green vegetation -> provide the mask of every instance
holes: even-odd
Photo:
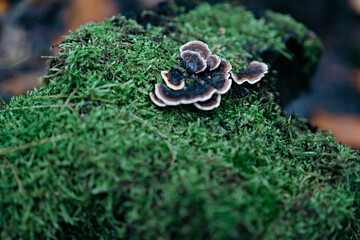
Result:
[[[339,144],[327,133],[312,133],[304,120],[285,117],[277,103],[274,86],[275,77],[262,82],[258,87],[234,87],[224,96],[220,107],[210,112],[202,112],[191,106],[158,108],[149,100],[148,93],[153,90],[154,84],[162,82],[160,72],[178,64],[179,47],[186,41],[196,39],[206,42],[212,50],[219,49],[218,55],[230,61],[236,70],[246,65],[248,59],[260,59],[258,52],[270,48],[290,58],[283,40],[283,28],[278,28],[279,21],[301,29],[291,29],[302,34],[305,28],[288,17],[277,17],[277,24],[272,24],[265,18],[255,19],[252,14],[241,7],[225,4],[212,6],[205,4],[187,13],[169,19],[167,24],[159,26],[148,25],[144,28],[133,21],[118,16],[98,24],[90,23],[67,36],[67,40],[60,45],[62,51],[52,59],[52,65],[44,79],[47,85],[24,96],[14,97],[0,114],[0,239],[256,239],[322,239],[349,236],[353,233],[358,188],[359,154]],[[305,41],[304,45],[318,50],[315,40],[313,45]],[[219,28],[225,28],[225,35],[219,34]]]

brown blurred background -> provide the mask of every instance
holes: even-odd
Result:
[[[323,41],[324,47],[324,54],[318,70],[312,80],[310,91],[304,93],[297,99],[284,108],[290,114],[295,113],[303,117],[308,117],[313,125],[317,126],[321,130],[330,129],[339,142],[360,150],[360,0],[246,0],[238,0],[256,13],[265,8],[269,8],[279,12],[290,14],[316,32]],[[119,13],[135,12],[155,6],[160,0],[0,0],[0,99],[8,100],[10,96],[24,94],[28,91],[40,86],[39,78],[44,75],[47,67],[46,62],[41,56],[55,54],[51,47],[62,41],[62,36],[67,34],[69,30],[74,31],[79,26],[89,21],[96,22]]]
[[[32,89],[40,86],[39,77],[44,75],[46,67],[46,60],[40,56],[54,54],[56,49],[51,51],[51,47],[59,43],[63,40],[62,36],[68,34],[69,30],[74,31],[81,25],[91,21],[97,22],[122,12],[137,11],[148,8],[156,4],[160,0],[50,0],[0,0],[0,94],[4,97],[14,95],[23,94]]]

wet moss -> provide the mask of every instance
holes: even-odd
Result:
[[[186,41],[195,39],[204,41],[220,56],[230,61],[236,71],[253,59],[263,60],[260,53],[269,49],[287,59],[293,58],[286,45],[286,31],[277,24],[270,24],[267,17],[257,19],[242,7],[225,4],[212,6],[204,4],[182,15],[168,17],[165,23],[157,25],[138,23],[120,16],[105,20],[99,24],[89,23],[67,36],[67,40],[58,46],[63,50],[54,57],[46,78],[47,85],[24,96],[14,97],[0,114],[0,209],[0,238],[43,239],[51,238],[154,239],[314,239],[342,237],[349,233],[355,221],[355,208],[358,202],[357,187],[359,168],[359,154],[335,142],[330,133],[312,132],[305,120],[286,117],[279,106],[276,88],[277,74],[273,71],[266,80],[255,86],[235,86],[224,96],[220,107],[210,112],[203,112],[189,106],[158,108],[149,100],[148,93],[153,90],[154,84],[162,82],[159,72],[177,66],[178,49]],[[308,49],[303,25],[296,23],[292,30],[315,65],[317,60]],[[282,18],[277,15],[279,21],[291,21],[289,17]]]

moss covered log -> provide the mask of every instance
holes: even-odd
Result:
[[[178,14],[168,15],[147,11],[138,16],[138,22],[120,16],[105,20],[98,24],[90,23],[67,36],[58,55],[52,58],[48,74],[44,79],[47,85],[24,96],[13,97],[9,104],[5,104],[0,114],[0,239],[326,239],[356,237],[359,182],[359,154],[335,142],[331,134],[312,131],[305,120],[285,116],[279,106],[279,95],[276,87],[280,70],[274,70],[271,59],[280,58],[290,62],[294,59],[302,59],[296,64],[304,76],[316,65],[321,51],[319,40],[309,36],[309,30],[289,17],[270,12],[258,18],[240,6],[225,4],[214,5],[202,4],[187,13],[177,5],[167,6]],[[169,69],[178,65],[179,48],[183,43],[196,39],[206,42],[213,51],[230,62],[235,70],[246,67],[251,59],[268,62],[271,72],[266,80],[255,86],[246,85],[234,86],[222,99],[220,107],[209,112],[203,112],[191,106],[158,108],[150,101],[148,93],[154,89],[154,84],[162,82],[160,71]],[[291,37],[303,50],[294,54],[287,43]],[[157,20],[159,25],[143,20],[149,17]],[[296,81],[288,74],[288,82]]]

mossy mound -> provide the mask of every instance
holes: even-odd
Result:
[[[288,35],[295,35],[305,47],[304,57],[310,65],[316,63],[320,46],[317,41],[306,39],[307,29],[289,17],[273,13],[258,19],[241,7],[225,4],[212,6],[204,4],[187,13],[166,19],[166,24],[156,26],[149,24],[144,28],[133,21],[118,16],[98,24],[89,23],[67,37],[66,41],[60,45],[62,51],[54,58],[46,80],[49,84],[24,96],[14,97],[0,114],[0,210],[0,239],[272,239],[321,239],[334,238],[351,234],[358,191],[359,156],[348,148],[339,144],[327,133],[311,132],[305,121],[284,116],[276,100],[278,95],[275,90],[276,75],[256,86],[235,86],[224,96],[220,107],[210,112],[203,112],[189,106],[158,108],[150,101],[148,94],[161,79],[160,72],[177,65],[178,49],[185,41],[197,39],[206,42],[212,50],[219,49],[218,55],[230,61],[235,71],[247,65],[248,59],[262,60],[260,53],[269,49],[290,59],[291,55],[284,41]],[[219,28],[225,28],[224,36],[219,33]],[[182,9],[172,5],[177,12]]]

